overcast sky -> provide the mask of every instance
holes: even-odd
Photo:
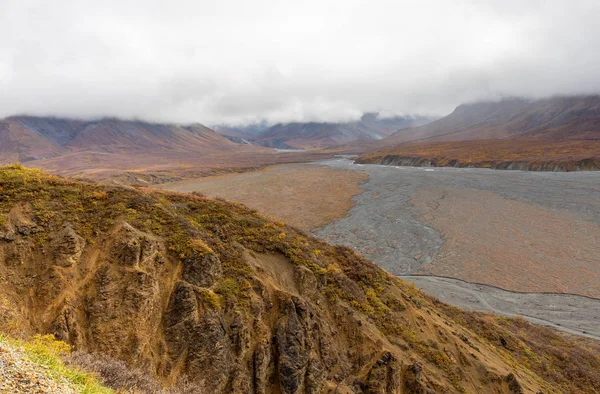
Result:
[[[263,120],[274,122],[317,120],[335,121],[352,119],[367,111],[380,111],[387,114],[446,114],[462,102],[511,96],[539,96],[600,92],[600,0],[339,0],[200,0],[142,1],[120,0],[0,0],[0,116],[24,113],[30,114],[85,117],[112,116],[160,121],[243,124]]]

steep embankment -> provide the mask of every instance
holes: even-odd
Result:
[[[476,141],[446,142],[422,142],[403,144],[390,148],[361,155],[355,162],[362,164],[378,164],[400,166],[438,167],[481,168],[539,171],[571,171],[594,170],[600,169],[600,141],[542,141],[520,140],[478,140]]]
[[[553,331],[516,320],[469,313],[445,305],[381,270],[346,247],[335,247],[309,237],[281,223],[274,223],[246,207],[196,195],[103,186],[66,180],[16,166],[0,168],[0,228],[0,329],[13,334],[52,333],[82,350],[121,359],[171,384],[186,376],[209,392],[283,393],[340,392],[402,393],[465,392],[593,392],[600,384],[600,350],[597,343],[566,337]]]

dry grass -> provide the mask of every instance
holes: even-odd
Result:
[[[112,153],[83,151],[71,153],[48,159],[28,161],[26,166],[38,168],[62,176],[77,177],[85,179],[107,181],[124,184],[149,184],[216,175],[260,169],[266,166],[284,163],[294,163],[314,161],[332,157],[333,153],[316,151],[298,152],[277,152],[273,149],[254,146],[240,146],[234,150],[226,151],[217,151],[201,154],[194,154],[187,152],[176,152],[169,154],[162,152],[154,152]]]
[[[595,158],[596,168],[600,159],[600,141],[592,140],[556,141],[526,140],[476,140],[472,141],[432,142],[423,142],[407,143],[373,152],[366,153],[360,156],[359,163],[377,163],[387,156],[412,157],[431,160],[435,166],[464,166],[473,165],[477,167],[492,167],[505,162],[524,162],[537,166],[541,166],[546,163],[556,163],[568,170],[584,159]],[[592,159],[590,166],[595,167]]]
[[[66,357],[66,362],[71,365],[77,368],[93,374],[101,381],[103,385],[114,390],[119,393],[172,394],[202,394],[207,391],[198,383],[192,383],[185,381],[181,381],[173,387],[166,388],[147,371],[137,368],[131,368],[123,361],[100,354],[93,354],[80,351],[72,353]]]
[[[0,367],[12,367],[10,368],[0,368],[0,392],[4,393],[33,392],[57,392],[76,392],[86,394],[111,394],[112,390],[102,385],[90,371],[85,371],[81,368],[64,362],[64,358],[69,356],[71,347],[64,342],[56,340],[53,335],[36,335],[27,341],[12,339],[0,333],[0,353],[5,357],[0,359]],[[5,369],[12,369],[13,376],[6,376],[1,372],[11,372]],[[13,357],[17,355],[18,360],[6,358],[11,352]]]

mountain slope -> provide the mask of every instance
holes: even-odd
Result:
[[[399,131],[388,138],[383,144],[391,145],[403,142],[416,141],[454,141],[492,139],[519,139],[528,138],[549,140],[591,139],[596,140],[600,139],[600,96],[589,96],[557,97],[532,101],[517,98],[504,100],[497,102],[488,102],[460,105],[448,116],[420,127]]]
[[[112,390],[102,386],[93,375],[85,373],[77,368],[66,366],[62,359],[69,351],[69,346],[62,342],[56,341],[51,335],[45,336],[36,335],[32,340],[27,342],[9,339],[0,334],[0,392],[15,394],[50,393],[73,394],[77,393],[96,394],[113,394]]]
[[[242,126],[217,125],[212,127],[218,133],[227,137],[236,137],[242,139],[250,139],[256,137],[270,127],[265,123],[258,123]]]
[[[426,123],[432,119],[421,117],[405,117],[379,118],[377,114],[367,113],[358,122],[338,123],[317,123],[319,122],[278,124],[271,127],[252,139],[252,142],[260,145],[278,148],[285,148],[308,149],[329,147],[359,140],[377,140],[393,133],[399,129],[410,127]]]
[[[33,131],[24,127],[17,122],[7,121],[0,121],[0,162],[14,162],[18,161],[23,162],[43,158],[55,157],[65,152],[62,147]]]
[[[600,170],[600,140],[567,140],[563,141],[520,139],[506,139],[504,140],[481,140],[438,142],[429,142],[425,141],[406,143],[389,148],[362,154],[355,161],[360,164],[381,164],[399,166],[413,166],[504,169],[536,171],[567,171]]]
[[[497,102],[478,103],[458,106],[450,115],[421,127],[403,130],[373,144],[348,148],[362,154],[356,162],[396,165],[474,167],[506,169],[563,171],[580,170],[594,170],[600,168],[600,96],[576,96],[572,97],[557,97],[534,101],[519,99],[508,99]]]
[[[464,312],[443,304],[390,275],[347,248],[325,244],[281,223],[273,222],[243,206],[203,197],[151,190],[104,186],[66,180],[13,165],[0,168],[0,330],[14,334],[52,333],[82,350],[121,359],[172,385],[185,376],[211,392],[278,393],[355,392],[390,393],[492,392],[496,393],[545,392],[594,392],[600,385],[600,350],[596,342],[573,338],[517,320]]]
[[[323,153],[280,153],[264,147],[234,142],[200,124],[184,125],[158,124],[139,121],[128,121],[112,118],[90,121],[44,117],[17,116],[0,120],[0,163],[23,162],[32,167],[42,168],[57,174],[122,183],[153,183],[178,179],[189,176],[198,176],[253,169],[276,163],[306,161],[327,155]]]
[[[181,126],[177,125],[156,124],[138,121],[128,121],[112,118],[106,118],[96,121],[84,121],[69,119],[22,116],[7,118],[1,124],[10,129],[20,138],[19,132],[23,135],[34,135],[46,141],[46,145],[53,147],[56,151],[55,156],[62,153],[80,151],[123,152],[166,152],[177,150],[200,152],[222,149],[232,149],[236,145],[207,127],[200,125]],[[37,157],[30,157],[30,161]]]

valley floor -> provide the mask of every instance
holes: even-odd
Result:
[[[455,279],[435,276],[429,276],[409,275],[411,276],[399,276],[405,280],[428,293],[433,294],[442,301],[464,309],[488,312],[509,316],[522,316],[534,323],[553,327],[567,332],[600,340],[600,300],[581,296],[564,294],[510,292],[496,287],[471,283]]]
[[[345,218],[316,230],[317,235],[330,241],[354,247],[378,264],[445,302],[460,307],[509,315],[521,315],[536,323],[551,325],[570,332],[600,338],[600,197],[600,173],[550,173],[475,169],[394,167],[375,165],[358,165],[345,158],[321,163],[336,168],[352,168],[369,174],[369,180],[361,185],[364,192],[354,198],[356,204]],[[541,294],[549,292],[566,294]]]
[[[311,228],[314,234],[330,242],[351,246],[390,272],[402,276],[449,304],[510,315],[523,315],[535,322],[547,324],[598,338],[600,322],[600,211],[600,172],[554,173],[445,168],[420,168],[354,164],[348,159],[336,159],[312,164],[277,166],[259,172],[167,185],[170,190],[197,191],[242,202],[263,212],[305,229]],[[294,210],[284,212],[276,207],[280,201],[294,201]],[[561,293],[557,295],[539,294],[544,292]],[[415,274],[441,277],[409,276]]]
[[[362,192],[358,185],[367,179],[366,173],[344,169],[333,169],[326,166],[308,166],[304,164],[286,164],[268,167],[258,171],[201,178],[165,184],[156,187],[183,192],[199,191],[211,197],[218,197],[240,202],[263,213],[276,218],[305,231],[328,224],[343,217],[353,205],[352,197]]]

